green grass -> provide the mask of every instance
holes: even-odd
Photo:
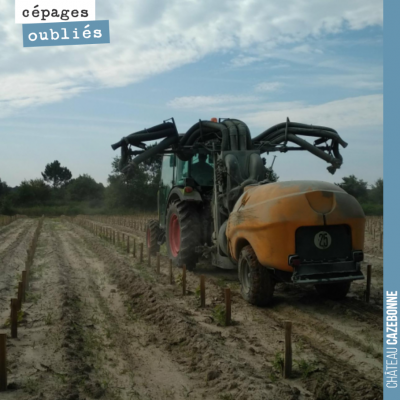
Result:
[[[45,324],[48,325],[52,325],[53,323],[53,314],[52,312],[48,312],[46,316],[45,317]]]
[[[216,305],[212,310],[212,317],[217,324],[223,326],[225,326],[225,320],[226,316],[225,307],[222,305]]]
[[[383,214],[383,206],[382,204],[368,203],[362,203],[361,205],[364,211],[364,213],[368,216],[382,216]]]
[[[274,382],[280,378],[282,376],[284,364],[283,353],[278,351],[275,355],[274,359],[272,362],[272,370],[269,376],[270,380]]]
[[[294,362],[297,366],[301,374],[302,379],[305,379],[309,377],[312,373],[316,371],[317,367],[317,365],[316,361],[308,362],[307,360],[301,359],[299,360],[295,360]]]

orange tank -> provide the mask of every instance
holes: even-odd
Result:
[[[255,252],[260,264],[267,267],[289,272],[294,272],[293,268],[288,261],[288,257],[299,252],[299,244],[312,247],[316,231],[333,230],[332,241],[341,235],[339,227],[343,227],[351,237],[351,245],[349,237],[349,245],[352,251],[363,251],[364,239],[365,215],[360,205],[355,198],[336,185],[330,183],[318,181],[287,181],[246,187],[244,192],[237,202],[229,218],[226,233],[230,255],[236,262],[243,247],[250,244]],[[296,236],[296,232],[303,232],[308,229],[311,233],[309,239],[304,239],[307,235],[300,235]],[[339,254],[341,248],[337,243]]]

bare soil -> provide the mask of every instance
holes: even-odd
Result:
[[[367,232],[366,262],[373,265],[371,304],[364,302],[365,281],[355,282],[347,299],[335,302],[319,298],[312,286],[296,287],[281,284],[277,286],[274,304],[269,308],[257,308],[249,305],[241,297],[236,273],[214,270],[204,263],[188,276],[188,295],[182,296],[180,269],[174,269],[175,284],[169,284],[167,258],[162,259],[160,276],[145,260],[142,264],[124,249],[94,235],[87,230],[64,219],[45,219],[31,273],[31,282],[19,330],[19,339],[8,339],[9,381],[12,390],[0,394],[5,400],[154,399],[233,399],[298,400],[305,399],[328,400],[382,400],[382,287],[383,265],[379,244]],[[26,249],[35,227],[33,220],[24,219],[16,221],[0,230],[0,332],[9,332],[6,322],[9,315],[9,299],[14,296],[18,273],[22,270]],[[280,372],[283,347],[283,323],[286,319],[293,322],[293,378],[283,379]],[[230,286],[232,293],[232,326],[223,327],[219,305],[224,303],[223,288]],[[207,308],[199,308],[198,290],[200,273],[206,275]],[[145,233],[119,226],[112,227],[142,240]]]

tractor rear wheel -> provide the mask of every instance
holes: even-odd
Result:
[[[146,238],[146,245],[148,250],[150,250],[150,254],[153,255],[160,251],[160,246],[158,243],[158,237],[160,232],[159,223],[157,220],[149,220],[147,225]]]
[[[334,300],[340,300],[344,299],[347,295],[350,289],[351,281],[340,282],[327,284],[315,284],[315,288],[318,294],[329,299]]]
[[[185,265],[188,270],[194,270],[198,258],[195,252],[195,247],[201,245],[201,224],[198,211],[194,205],[184,201],[175,201],[169,204],[166,220],[166,242],[168,254],[175,266],[181,266]]]
[[[241,291],[243,298],[251,304],[259,306],[268,306],[272,301],[275,285],[275,281],[269,270],[260,264],[252,247],[249,245],[243,248],[239,256],[238,267],[239,279],[241,283]]]

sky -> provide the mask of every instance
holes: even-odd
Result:
[[[0,179],[15,187],[23,180],[40,178],[46,164],[56,160],[70,169],[74,177],[86,173],[106,185],[112,160],[117,154],[109,146],[124,136],[174,116],[179,132],[184,132],[200,119],[219,117],[240,119],[248,125],[253,136],[289,117],[294,122],[327,126],[336,129],[349,146],[341,150],[344,160],[342,167],[332,176],[325,168],[329,165],[307,152],[276,153],[274,168],[281,180],[312,179],[339,183],[344,176],[353,174],[371,184],[383,175],[383,4],[382,0],[237,0],[120,0],[96,2],[96,20],[110,20],[110,44],[32,48],[22,48],[22,26],[14,23],[14,0],[0,0]],[[272,158],[269,154],[266,165],[271,165]]]

